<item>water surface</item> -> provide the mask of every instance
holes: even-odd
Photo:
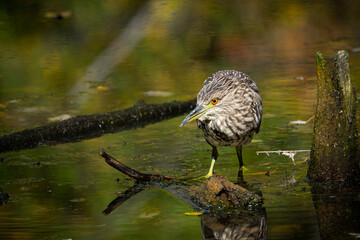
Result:
[[[358,1],[335,2],[277,1],[266,3],[259,1],[218,1],[206,2],[180,1],[151,1],[147,3],[128,1],[34,1],[25,3],[14,1],[0,3],[0,134],[4,135],[27,128],[39,126],[64,117],[112,111],[132,106],[141,98],[149,103],[160,103],[175,100],[187,100],[195,97],[206,77],[220,69],[234,69],[247,73],[257,84],[263,99],[264,116],[260,132],[251,144],[244,147],[245,177],[246,181],[259,187],[263,193],[267,214],[269,239],[320,239],[318,223],[310,189],[306,181],[307,160],[310,154],[303,153],[295,155],[296,167],[287,156],[271,155],[256,155],[256,151],[272,150],[311,149],[312,123],[298,126],[290,125],[289,121],[309,119],[315,113],[316,99],[316,80],[315,53],[320,50],[331,64],[335,51],[342,49],[349,50],[351,76],[356,87],[360,89],[360,35],[358,29],[360,22]],[[141,192],[106,217],[100,214],[112,200],[132,186],[133,182],[106,164],[97,153],[103,149],[116,158],[140,171],[165,174],[187,179],[204,175],[207,171],[210,163],[211,150],[194,124],[178,127],[185,115],[140,128],[107,135],[95,139],[0,154],[0,187],[10,195],[10,200],[0,206],[0,239],[202,239],[199,217],[184,215],[194,210],[184,202],[165,191],[154,187]],[[237,166],[235,148],[221,148],[215,171],[236,182]],[[268,176],[263,173],[269,170],[273,172]]]

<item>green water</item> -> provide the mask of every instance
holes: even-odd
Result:
[[[358,28],[360,22],[359,1],[336,2],[332,1],[274,1],[266,3],[262,1],[151,1],[145,4],[140,1],[31,1],[10,1],[0,3],[0,135],[46,124],[54,117],[98,113],[126,108],[143,99],[148,103],[160,103],[175,100],[187,100],[195,97],[206,77],[220,69],[234,69],[247,73],[256,81],[263,99],[263,120],[260,132],[251,144],[244,147],[243,156],[246,168],[245,181],[260,187],[264,197],[268,224],[268,239],[320,239],[319,228],[310,189],[305,179],[309,154],[304,153],[295,155],[296,167],[287,156],[256,154],[256,151],[310,149],[311,144],[312,124],[293,126],[289,121],[309,119],[315,113],[316,99],[315,53],[320,50],[330,63],[337,50],[344,49],[349,51],[352,82],[360,89],[360,35]],[[0,239],[202,239],[200,217],[184,215],[193,210],[189,205],[162,189],[150,188],[131,198],[108,216],[100,214],[110,202],[134,184],[105,163],[98,153],[103,149],[115,158],[140,171],[171,175],[183,178],[197,177],[206,174],[210,163],[211,150],[194,124],[178,127],[185,115],[140,128],[107,135],[84,141],[0,154],[0,188],[11,196],[9,201],[0,205]],[[220,148],[215,171],[236,182],[237,164],[235,148]],[[108,47],[119,42],[123,51],[104,52]],[[104,56],[113,57],[114,67],[104,61],[95,63]],[[54,13],[65,11],[63,19],[52,19]],[[91,75],[90,66],[95,66],[96,72],[108,72],[103,75]],[[135,37],[126,28],[138,32]],[[273,171],[268,177],[263,173],[269,170]]]

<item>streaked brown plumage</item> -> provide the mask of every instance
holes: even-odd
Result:
[[[181,125],[182,126],[191,121],[197,118],[197,125],[203,131],[206,141],[213,147],[212,156],[212,162],[209,173],[206,177],[212,176],[213,167],[218,155],[216,146],[235,146],[241,168],[243,165],[241,153],[243,144],[250,143],[254,134],[259,132],[262,116],[262,101],[256,84],[246,74],[232,70],[223,70],[215,73],[205,80],[201,89],[197,97],[197,106],[184,120]]]

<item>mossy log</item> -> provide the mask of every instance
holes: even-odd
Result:
[[[100,152],[100,156],[102,156],[109,165],[115,168],[133,179],[138,183],[149,183],[154,184],[166,190],[192,205],[196,209],[205,213],[221,215],[226,214],[232,215],[239,214],[249,214],[250,210],[254,213],[259,210],[263,211],[262,205],[263,201],[262,197],[242,187],[231,182],[224,177],[217,175],[203,181],[200,185],[190,185],[175,178],[175,177],[160,175],[144,173],[139,172],[121,163],[106,153],[104,152]],[[118,200],[112,202],[106,211],[106,215],[112,212],[108,209],[113,209],[113,206],[119,206],[118,202],[122,203],[124,198],[128,199],[130,196],[127,194],[122,197],[117,198]],[[134,191],[135,195],[139,191]]]
[[[91,138],[98,137],[105,133],[113,133],[119,131],[133,128],[142,127],[150,123],[154,123],[162,120],[181,115],[193,109],[196,103],[196,98],[185,102],[177,101],[161,104],[150,104],[140,103],[126,109],[117,111],[99,114],[85,115],[73,117],[67,120],[53,123],[47,125],[29,129],[3,136],[0,139],[0,152],[4,152],[36,147],[40,144],[55,144],[67,142],[72,142]]]
[[[318,82],[317,89],[317,105],[313,131],[313,142],[311,150],[308,173],[308,177],[312,180],[317,181],[353,181],[358,177],[359,169],[359,161],[358,134],[356,120],[356,92],[350,78],[349,57],[347,51],[340,51],[336,54],[332,78],[330,77],[327,64],[321,53],[317,53],[316,61],[317,65],[317,78]]]
[[[249,210],[256,209],[261,206],[262,202],[262,198],[258,195],[238,185],[231,182],[222,176],[216,175],[206,180],[200,185],[194,185],[189,188],[188,195],[193,202],[197,205],[204,209],[206,209],[213,213],[217,213],[230,212],[239,214]]]
[[[266,210],[262,205],[263,201],[260,196],[240,186],[233,183],[221,176],[215,175],[209,179],[205,179],[202,183],[198,182],[191,185],[173,177],[141,173],[121,163],[104,152],[99,153],[108,164],[135,180],[135,185],[109,203],[107,207],[101,214],[108,215],[133,196],[143,191],[152,186],[156,186],[167,191],[188,203],[194,208],[195,212],[192,214],[199,215],[200,213],[202,235],[204,239],[267,239],[267,225]]]

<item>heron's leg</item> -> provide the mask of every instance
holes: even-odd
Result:
[[[236,146],[236,150],[239,163],[239,168],[242,168],[243,167],[242,152],[242,145],[238,146]]]
[[[244,166],[242,158],[242,145],[238,146],[236,146],[236,150],[238,158],[239,164],[239,168],[238,172],[237,183],[242,184],[240,183],[245,183],[243,176],[243,166]]]
[[[212,176],[213,175],[213,171],[214,165],[218,157],[218,154],[217,149],[214,145],[213,147],[212,152],[212,159],[210,168],[208,174],[204,177],[207,178],[208,178]]]

